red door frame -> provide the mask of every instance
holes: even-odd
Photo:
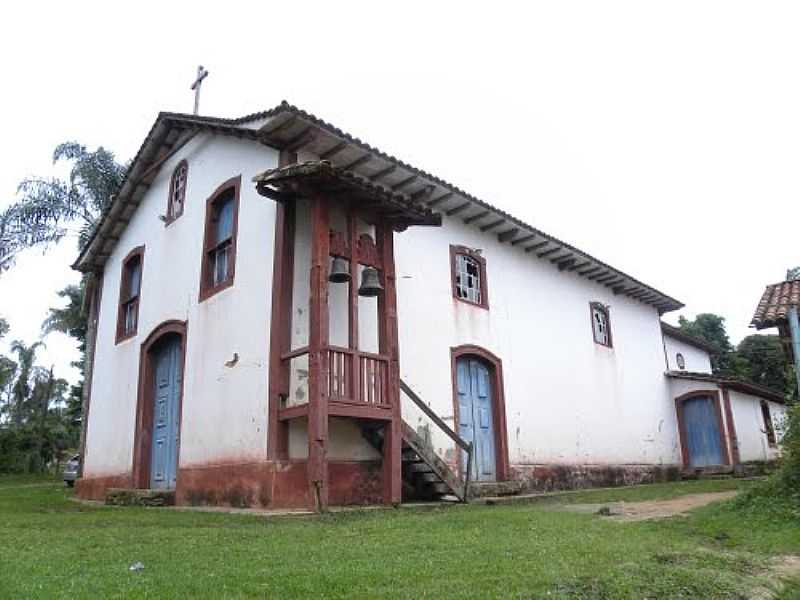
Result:
[[[503,375],[502,362],[500,358],[482,347],[468,344],[451,348],[451,372],[453,400],[455,420],[454,425],[457,432],[459,425],[459,410],[457,380],[457,362],[459,358],[466,356],[472,356],[487,364],[491,374],[493,391],[492,396],[495,446],[496,470],[497,481],[508,481],[510,474]],[[460,459],[458,465],[459,473],[462,469]]]
[[[698,397],[710,397],[714,406],[715,414],[717,418],[718,430],[723,461],[723,466],[730,466],[730,455],[727,440],[726,432],[723,420],[720,398],[720,391],[713,389],[698,389],[683,394],[675,398],[676,411],[677,417],[682,458],[684,468],[690,468],[690,460],[686,436],[686,432],[684,410],[684,404],[687,400]]]
[[[187,321],[170,320],[162,323],[153,330],[141,345],[135,426],[132,477],[134,487],[144,489],[149,488],[154,399],[154,368],[151,352],[153,346],[162,340],[165,335],[176,334],[181,338],[181,362],[182,376],[178,403],[178,439],[176,454],[179,466],[183,395],[184,391],[187,331]]]

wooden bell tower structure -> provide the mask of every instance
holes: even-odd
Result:
[[[402,430],[396,289],[393,243],[395,233],[413,225],[440,225],[441,217],[399,195],[321,160],[297,164],[294,157],[283,153],[279,168],[267,171],[254,178],[259,193],[278,202],[272,317],[268,457],[273,460],[287,459],[290,422],[306,418],[308,435],[307,479],[309,504],[316,510],[325,510],[329,500],[329,421],[331,416],[352,419],[382,430],[383,478],[383,501],[389,505],[401,502],[401,458]]]

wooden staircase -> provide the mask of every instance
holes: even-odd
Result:
[[[443,460],[438,456],[430,443],[403,420],[402,427],[402,461],[403,501],[422,500],[467,501],[470,487],[469,476],[462,480],[456,472]],[[401,380],[400,385],[403,392],[446,434],[467,453],[467,475],[472,465],[472,444],[466,442],[445,423]],[[383,450],[383,425],[372,421],[363,421],[361,427],[363,436],[378,452]]]

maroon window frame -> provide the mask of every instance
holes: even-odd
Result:
[[[143,245],[135,248],[126,256],[122,263],[118,304],[118,316],[116,332],[116,344],[131,338],[138,333],[139,309],[141,301],[141,287],[143,274],[144,252],[145,248]],[[134,276],[138,268],[138,277]]]
[[[201,302],[221,291],[232,286],[234,282],[235,272],[241,175],[238,175],[221,184],[206,201],[206,212],[199,298]],[[232,220],[230,236],[220,240],[216,240],[216,225],[222,206],[228,200],[232,200]],[[215,279],[220,269],[224,269],[225,277],[220,280]],[[224,254],[224,266],[220,266],[221,258]]]
[[[168,224],[179,218],[184,212],[186,193],[186,188],[188,181],[188,164],[186,160],[183,160],[178,163],[171,176],[165,224]]]
[[[589,306],[590,314],[590,322],[593,339],[596,344],[609,348],[613,348],[613,341],[611,325],[610,312],[606,306],[599,302],[590,302]],[[606,331],[606,339],[605,341],[598,337],[598,334],[595,325],[595,313],[596,311],[600,313],[604,316]]]
[[[477,251],[464,246],[456,245],[450,245],[450,251],[451,273],[451,288],[453,297],[462,302],[475,306],[487,309],[489,308],[486,259]],[[460,275],[458,267],[458,256],[466,257],[467,261],[477,267],[478,271],[479,285],[477,289],[479,294],[479,299],[476,301],[465,296],[463,292],[459,289],[460,279]]]
[[[764,423],[764,432],[766,435],[769,447],[773,447],[777,445],[774,427],[772,421],[770,407],[766,401],[762,400],[760,403],[761,411]]]

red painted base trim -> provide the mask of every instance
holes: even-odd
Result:
[[[133,475],[129,473],[112,476],[82,478],[76,481],[75,486],[75,492],[76,496],[82,499],[87,500],[104,501],[106,490],[110,488],[133,488]]]
[[[512,479],[522,481],[526,492],[543,492],[561,490],[585,489],[599,487],[613,487],[681,480],[682,470],[681,465],[574,465],[542,464],[540,465],[511,465]]]
[[[226,506],[242,508],[307,508],[313,505],[308,491],[306,461],[276,461],[272,462],[200,466],[179,469],[177,480],[176,505],[196,505]],[[383,500],[383,469],[380,461],[362,462],[330,461],[328,467],[330,504],[338,506],[380,504]],[[116,476],[80,479],[76,484],[76,495],[82,499],[103,501],[108,488],[134,488],[132,474]]]

